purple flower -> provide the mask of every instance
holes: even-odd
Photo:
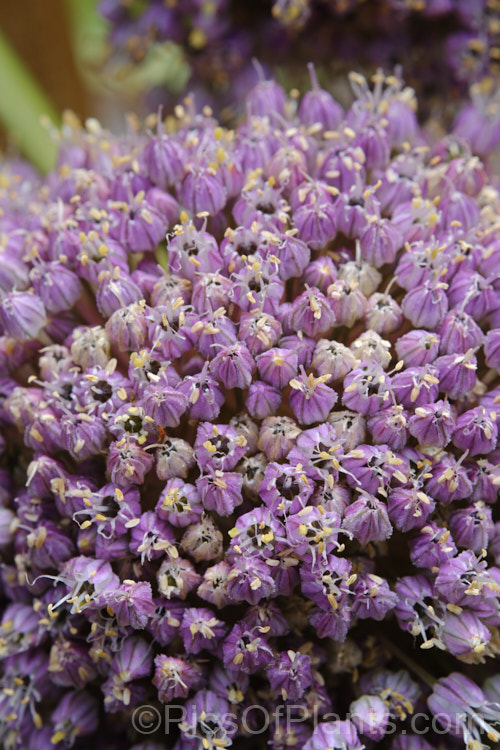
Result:
[[[222,648],[224,665],[228,668],[232,669],[236,669],[245,673],[252,673],[269,663],[273,656],[273,652],[266,640],[259,632],[257,628],[246,628],[237,624],[232,629],[225,640]]]
[[[158,243],[163,239],[170,219],[165,212],[165,207],[160,205],[156,206],[154,201],[155,195],[151,189],[145,196],[143,192],[138,193],[130,203],[118,202],[112,206],[113,211],[110,232],[111,237],[121,243],[131,252],[153,251]],[[172,219],[176,212],[176,202],[170,199],[171,203],[166,210],[171,212]]]
[[[198,426],[194,447],[198,465],[201,471],[209,469],[224,470],[228,471],[234,468],[246,451],[246,440],[243,435],[239,435],[232,427],[224,425],[216,425],[206,422],[202,422]]]
[[[265,559],[272,557],[277,542],[281,539],[284,532],[283,526],[278,520],[274,518],[272,510],[264,507],[260,507],[239,517],[234,528],[228,532],[231,539],[231,559],[237,559],[237,556],[242,554],[246,557],[255,556]]]
[[[169,272],[178,275],[181,279],[195,281],[197,273],[207,272],[217,268],[222,262],[216,239],[205,230],[205,226],[198,230],[184,211],[180,213],[181,224],[175,226],[173,237],[168,238],[169,260]],[[163,300],[156,299],[156,304],[162,304]]]
[[[168,703],[177,698],[187,698],[191,687],[199,681],[199,674],[196,668],[186,660],[181,658],[168,656],[161,654],[154,659],[155,667],[155,673],[152,681],[158,692],[159,699],[164,703]]]
[[[496,328],[489,331],[486,336],[484,343],[484,349],[486,360],[486,364],[490,367],[492,367],[498,370],[500,363],[500,330]]]
[[[471,316],[464,312],[452,310],[445,318],[439,330],[441,339],[440,344],[440,351],[442,354],[465,353],[470,349],[477,349],[483,342],[484,336],[480,328]]]
[[[436,504],[432,497],[414,487],[411,489],[402,487],[398,487],[391,490],[388,496],[387,502],[389,517],[396,528],[405,532],[423,527],[435,509]]]
[[[14,291],[2,297],[0,301],[0,323],[4,332],[13,338],[22,339],[35,339],[46,324],[47,322],[46,311],[43,303],[39,296],[28,292],[16,292]]]
[[[361,734],[366,736],[373,740],[380,740],[385,734],[389,718],[389,712],[385,703],[382,699],[376,696],[365,695],[352,702],[349,708],[353,723]]]
[[[42,263],[35,266],[30,274],[34,290],[48,312],[52,314],[71,309],[80,296],[83,288],[77,275],[60,262],[51,262],[46,264]]]
[[[320,88],[315,71],[314,66],[310,62],[308,69],[312,84],[312,89],[304,95],[299,108],[299,117],[305,125],[313,126],[319,124],[326,130],[335,130],[341,121],[343,112],[341,107],[329,92]]]
[[[405,317],[417,328],[423,327],[432,330],[440,328],[444,321],[448,309],[449,301],[444,289],[445,284],[427,280],[420,286],[418,286],[407,293],[404,298],[402,304],[402,311]]]
[[[449,530],[439,526],[434,522],[432,522],[418,530],[418,532],[410,541],[410,557],[415,566],[424,568],[431,567],[435,567],[446,562],[457,553],[456,546]]]
[[[325,384],[330,380],[331,376],[327,375],[320,376],[316,378],[311,374],[307,376],[303,367],[301,371],[297,378],[293,378],[290,382],[291,391],[289,399],[290,406],[294,414],[296,414],[299,424],[304,424],[306,425],[325,420],[338,398],[334,390]]]
[[[441,448],[445,447],[449,443],[455,427],[455,422],[450,404],[441,400],[431,404],[421,406],[416,408],[414,414],[409,420],[408,427],[409,431],[418,441],[420,445],[427,446],[435,446]]]
[[[470,549],[478,553],[483,549],[487,549],[490,538],[494,531],[491,509],[481,501],[477,501],[473,505],[458,509],[451,512],[449,520],[449,527],[454,539],[458,546]]]
[[[401,372],[396,372],[392,377],[391,382],[391,386],[395,393],[397,401],[405,407],[410,409],[432,403],[436,401],[439,391],[439,380],[437,376],[437,370],[429,364],[421,367],[410,367]]]
[[[355,724],[349,720],[336,720],[329,722],[320,722],[316,727],[311,738],[304,746],[304,750],[321,750],[325,747],[329,747],[340,750],[361,750],[364,746],[359,739]]]
[[[344,609],[347,611],[347,596],[350,592],[349,587],[355,580],[355,576],[351,576],[352,564],[347,560],[330,554],[315,561],[311,556],[308,561],[307,565],[301,567],[301,587],[305,595],[325,611],[331,608],[336,612]]]
[[[487,599],[495,596],[497,585],[485,562],[479,558],[470,550],[467,550],[450,559],[441,566],[435,580],[435,586],[438,593],[448,602],[465,606],[470,605],[473,609],[478,590]]]
[[[296,439],[301,431],[294,420],[288,417],[268,417],[263,420],[259,435],[258,447],[270,461],[279,461],[284,459],[294,445]]]
[[[271,462],[266,467],[262,483],[259,489],[259,494],[266,506],[274,513],[283,516],[286,512],[291,513],[299,512],[305,506],[313,491],[313,485],[301,466],[284,465]]]
[[[255,361],[245,345],[239,342],[226,347],[222,347],[219,352],[212,360],[210,366],[211,371],[216,378],[228,389],[237,388],[245,388],[251,385],[253,372],[255,371]]]
[[[168,524],[151,511],[147,511],[127,526],[131,529],[130,551],[141,556],[141,561],[155,559],[162,556],[170,549],[173,554],[174,540],[174,536]]]
[[[382,409],[368,418],[367,425],[371,433],[374,443],[379,444],[386,444],[394,450],[400,450],[406,445],[408,438],[407,421],[408,423],[408,414],[401,405],[397,404]]]
[[[199,479],[198,485],[203,505],[205,509],[215,511],[220,515],[230,515],[236,507],[242,503],[243,499],[241,495],[242,481],[242,476],[237,472],[224,472],[219,469],[210,469],[207,474],[202,475]]]
[[[231,737],[235,734],[236,726],[230,721],[231,715],[228,702],[210,690],[201,690],[186,702],[186,718],[181,722],[180,727],[183,735],[190,740],[193,739],[209,750],[214,750],[218,747],[223,747],[231,744]]]
[[[184,600],[189,592],[199,584],[200,576],[189,561],[176,556],[171,559],[167,559],[163,561],[157,573],[158,588],[161,594],[167,599],[179,599]]]
[[[202,512],[201,500],[195,485],[186,483],[181,479],[176,477],[168,480],[159,497],[155,510],[159,517],[173,526],[186,526],[195,521],[199,518]]]
[[[196,654],[204,649],[210,650],[216,650],[226,632],[226,626],[214,616],[211,610],[204,608],[187,608],[184,613],[181,623],[179,632],[183,640],[185,649],[188,654]]]
[[[98,714],[96,701],[90,694],[83,691],[70,691],[64,695],[51,715],[51,721],[54,732],[50,740],[53,745],[63,742],[71,746],[77,738],[93,733],[98,728]]]
[[[342,524],[342,528],[353,535],[363,545],[373,541],[382,541],[390,537],[392,533],[392,527],[388,516],[387,509],[384,503],[368,494],[363,493],[360,498],[353,503],[346,509]]]
[[[439,383],[440,392],[446,393],[449,398],[456,399],[463,396],[474,387],[476,378],[477,362],[473,349],[469,349],[464,355],[457,355],[453,354],[440,357],[436,360],[435,365],[438,371]]]
[[[332,328],[335,322],[335,316],[326,298],[317,288],[311,287],[293,301],[288,317],[288,324],[292,330],[304,332],[308,336],[315,337],[319,334],[325,333]]]
[[[187,155],[183,147],[179,143],[162,133],[159,127],[157,137],[150,140],[143,153],[144,165],[147,175],[153,184],[163,188],[167,185],[174,185],[184,174],[185,166]]]
[[[290,544],[297,554],[304,556],[311,552],[313,559],[316,554],[325,555],[333,551],[333,549],[340,546],[337,542],[338,534],[340,530],[340,518],[335,511],[329,511],[312,506],[306,506],[294,515],[289,515],[286,521],[287,538]]]
[[[368,573],[359,575],[353,587],[353,591],[354,599],[352,605],[352,610],[353,616],[362,619],[366,619],[370,618],[377,621],[383,620],[389,611],[393,609],[398,600],[397,595],[391,591],[387,582],[382,578],[372,573]]]
[[[322,196],[323,200],[318,196],[319,200],[305,202],[299,205],[295,213],[295,223],[300,239],[314,250],[318,250],[325,246],[328,242],[334,238],[337,232],[337,224],[334,205],[330,196],[327,193],[326,197]]]
[[[163,428],[172,428],[178,426],[188,406],[188,399],[184,394],[175,388],[169,386],[161,380],[156,383],[152,383],[145,388],[142,395],[142,405],[146,416],[154,420],[155,424]]]
[[[448,504],[456,500],[464,499],[470,495],[472,491],[472,485],[463,463],[468,453],[464,453],[458,461],[452,456],[445,454],[433,465],[425,486],[427,491],[430,496],[444,504]]]
[[[311,660],[309,656],[290,650],[280,654],[274,663],[267,668],[266,673],[270,683],[271,688],[275,693],[280,694],[283,700],[297,700],[312,683]]]
[[[144,692],[140,680],[150,674],[152,665],[152,656],[147,642],[142,638],[134,635],[123,639],[121,647],[113,657],[107,679],[103,685],[104,703],[107,711],[112,712],[123,710],[127,707],[137,705],[144,696]]]
[[[265,419],[275,414],[282,400],[282,395],[280,391],[273,386],[261,381],[254,381],[249,385],[246,401],[246,406],[250,415],[256,419]]]
[[[396,343],[396,350],[398,357],[403,360],[408,367],[416,367],[432,363],[436,358],[439,350],[440,340],[438,334],[433,333],[420,329],[415,329],[400,337]]]
[[[277,389],[281,389],[291,381],[297,373],[298,367],[298,360],[297,355],[293,350],[276,348],[272,348],[256,357],[256,361],[259,373],[262,379]]]
[[[228,574],[227,581],[228,579],[227,591],[230,598],[236,602],[246,601],[255,604],[264,598],[269,598],[274,592],[276,587],[273,578],[271,568],[262,560],[254,556],[247,557],[243,556],[239,556],[234,562]]]
[[[116,617],[117,622],[119,626],[130,626],[136,629],[143,629],[146,625],[149,617],[154,611],[154,605],[152,597],[151,585],[145,581],[139,582],[125,580],[122,585],[112,592],[106,592],[103,597],[106,604]]]
[[[224,395],[216,380],[208,373],[208,363],[198,375],[188,375],[181,384],[179,389],[181,393],[187,397],[189,414],[190,418],[203,419],[215,419],[220,412],[220,408],[224,402]]]
[[[344,377],[342,403],[347,407],[363,415],[369,415],[374,413],[380,409],[384,402],[386,377],[383,370],[376,362],[365,361],[349,373]]]
[[[441,725],[446,724],[447,731],[467,743],[482,744],[480,737],[483,732],[487,734],[488,739],[493,742],[498,742],[500,735],[494,727],[498,721],[498,704],[489,702],[481,689],[469,678],[457,672],[436,681],[432,694],[428,697],[428,706]]]
[[[162,646],[166,646],[178,635],[183,613],[187,605],[182,602],[169,602],[163,597],[160,599],[155,600],[155,610],[148,622],[147,627],[147,631],[151,633],[157,642]]]
[[[495,413],[487,414],[483,406],[462,413],[457,419],[454,431],[452,435],[452,440],[455,446],[463,451],[467,450],[470,456],[475,456],[479,454],[487,454],[494,450],[497,444],[498,432]]]
[[[328,256],[323,256],[310,262],[305,269],[303,275],[304,282],[309,286],[318,288],[321,293],[326,294],[328,288],[337,278],[337,269],[333,260]]]
[[[403,720],[410,714],[414,714],[414,708],[422,692],[420,685],[414,681],[407,670],[399,670],[395,672],[385,669],[376,669],[365,674],[361,681],[360,688],[366,694],[377,695],[384,700],[390,711],[391,715]]]

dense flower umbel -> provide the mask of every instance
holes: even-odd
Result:
[[[328,93],[314,110],[297,102],[272,81],[260,82],[251,96],[249,119],[232,132],[218,125],[207,110],[178,109],[170,133],[135,130],[118,139],[90,121],[84,130],[68,119],[62,131],[59,168],[43,180],[20,164],[4,164],[0,180],[0,237],[5,259],[0,266],[0,418],[3,430],[0,504],[2,575],[0,738],[6,748],[86,747],[112,739],[125,749],[140,741],[140,727],[130,719],[136,705],[185,702],[186,713],[167,740],[160,729],[151,747],[203,750],[232,746],[279,749],[372,747],[428,700],[432,712],[454,711],[462,697],[457,672],[464,661],[472,681],[477,663],[484,675],[500,652],[498,451],[500,303],[500,199],[479,161],[450,138],[429,148],[416,124],[411,90],[378,73],[373,92],[359,75],[351,76],[357,98],[344,117]],[[461,704],[474,728],[449,725],[475,749],[483,731],[494,742],[500,706],[481,697]],[[430,648],[441,649],[438,684],[424,684],[421,664]],[[266,731],[257,733],[256,704],[275,717]],[[429,746],[419,743],[399,734],[394,748]]]

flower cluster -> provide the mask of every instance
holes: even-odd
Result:
[[[397,62],[403,64],[406,77],[422,96],[421,104],[427,107],[429,98],[436,96],[440,107],[442,97],[453,98],[463,92],[464,88],[489,76],[490,84],[500,71],[500,13],[498,0],[347,0],[266,0],[246,3],[235,0],[182,0],[145,0],[138,6],[128,0],[101,0],[98,8],[108,23],[113,58],[120,63],[124,60],[140,61],[154,45],[169,42],[179,45],[191,70],[189,86],[201,96],[208,96],[210,105],[216,104],[232,112],[235,99],[241,100],[253,81],[251,60],[254,56],[269,68],[292,69],[296,79],[299,69],[310,60],[328,70],[345,66],[378,65],[390,68]]]
[[[483,681],[500,650],[500,523],[498,519],[500,384],[500,196],[465,142],[449,137],[429,147],[417,125],[414,95],[395,77],[378,73],[371,86],[358,73],[350,76],[355,99],[347,112],[317,84],[299,101],[270,80],[259,82],[247,99],[248,117],[235,131],[221,127],[206,108],[178,107],[169,133],[160,121],[116,138],[91,119],[84,129],[68,117],[62,132],[58,167],[43,180],[22,164],[6,162],[0,175],[0,355],[2,444],[0,527],[2,574],[0,740],[4,748],[131,747],[142,740],[130,713],[141,705],[182,704],[185,710],[176,732],[135,748],[203,749],[256,747],[354,750],[380,742],[393,725],[392,750],[432,749],[432,733],[423,739],[404,722],[427,705],[451,733],[478,749],[482,740],[499,741],[500,680],[492,675],[480,689],[473,678]],[[260,706],[275,718],[261,734],[250,707]],[[424,671],[435,671],[429,650],[439,653],[437,681]]]

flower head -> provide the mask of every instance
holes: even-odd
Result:
[[[313,92],[301,101],[264,77],[248,99],[248,119],[230,131],[189,101],[166,122],[116,138],[91,121],[83,129],[65,121],[59,168],[45,178],[2,164],[0,181],[0,549],[2,556],[0,740],[9,750],[40,745],[114,740],[125,748],[138,743],[134,708],[182,702],[176,749],[207,750],[257,742],[256,747],[356,750],[389,741],[390,719],[397,718],[395,748],[407,749],[400,724],[425,694],[432,712],[455,716],[449,729],[476,750],[482,734],[497,743],[498,706],[473,681],[495,672],[500,627],[498,381],[500,199],[480,162],[447,138],[428,149],[412,112],[412,95],[397,77],[377,73],[371,85],[356,73],[351,78],[356,101],[344,112],[313,78]],[[192,1],[192,40],[202,51],[223,4]],[[440,648],[439,680],[428,674],[420,649]],[[272,716],[274,725],[254,738],[257,704]],[[152,10],[173,23],[183,4],[153,3]],[[278,15],[289,17],[301,3],[277,3]],[[128,7],[112,0],[115,12],[128,14]],[[466,662],[468,678],[456,670]]]

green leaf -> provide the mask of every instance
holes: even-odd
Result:
[[[4,125],[11,140],[39,169],[45,172],[50,170],[55,165],[57,146],[52,139],[44,122],[48,120],[58,124],[59,118],[53,104],[32,76],[0,30],[0,120]]]

